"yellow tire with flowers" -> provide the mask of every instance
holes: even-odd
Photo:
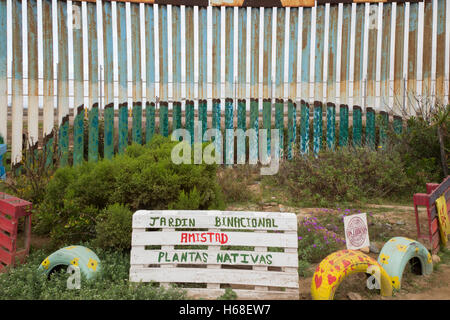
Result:
[[[404,237],[395,237],[387,241],[380,252],[378,259],[378,261],[389,275],[394,289],[400,290],[402,277],[405,268],[408,262],[411,264],[413,273],[427,275],[432,273],[433,269],[432,258],[430,252],[418,241]]]
[[[60,268],[72,265],[79,267],[82,275],[89,280],[95,278],[101,271],[101,262],[97,255],[89,248],[82,246],[76,245],[65,247],[56,251],[43,260],[38,269],[48,276],[54,271]]]
[[[314,300],[332,300],[338,287],[344,278],[354,273],[363,272],[371,275],[377,280],[373,282],[373,289],[381,289],[381,296],[392,296],[392,287],[389,275],[377,261],[369,256],[359,251],[353,250],[340,250],[329,255],[323,259],[316,269],[312,279],[311,288],[311,295]]]

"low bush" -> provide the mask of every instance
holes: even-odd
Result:
[[[101,214],[99,214],[96,225],[96,234],[95,245],[101,248],[106,249],[111,248],[109,249],[123,250],[131,248],[132,218],[133,212],[123,205],[117,204],[113,204],[104,209]]]
[[[144,300],[164,300],[185,299],[186,293],[182,289],[156,287],[151,283],[129,283],[130,255],[117,251],[110,251],[95,249],[96,254],[99,256],[102,264],[102,272],[98,279],[91,281],[86,281],[82,276],[81,283],[81,288],[78,290],[71,290],[67,289],[67,280],[69,275],[63,269],[51,276],[50,280],[36,269],[47,254],[41,250],[32,251],[25,264],[21,264],[5,273],[0,273],[0,299],[11,300],[53,300],[57,299],[68,300],[131,300],[135,299]]]
[[[409,179],[400,156],[397,152],[375,152],[365,148],[355,148],[339,148],[335,151],[324,151],[319,153],[317,157],[313,155],[295,157],[292,161],[286,161],[282,163],[278,174],[270,178],[275,180],[278,184],[286,186],[294,200],[314,205],[329,206],[333,203],[356,201],[367,201],[368,199],[395,198],[411,194],[411,186],[416,182]]]
[[[113,160],[104,160],[97,162],[85,162],[79,166],[61,168],[57,170],[47,186],[43,202],[39,205],[35,230],[39,234],[50,234],[55,243],[85,241],[96,237],[96,222],[101,220],[100,213],[108,206],[117,203],[125,205],[132,211],[143,209],[156,209],[181,208],[185,205],[189,205],[189,209],[223,209],[223,202],[220,188],[216,181],[216,165],[200,164],[202,165],[174,164],[171,159],[171,150],[176,143],[160,136],[155,136],[147,146],[135,145],[129,146],[124,154],[115,156]],[[103,223],[116,223],[106,219]]]

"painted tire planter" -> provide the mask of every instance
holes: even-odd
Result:
[[[79,267],[82,274],[89,280],[95,278],[101,271],[101,263],[99,258],[93,251],[86,247],[82,246],[70,246],[63,248],[56,251],[43,260],[38,269],[48,276],[55,267],[60,266],[64,266],[75,265]]]
[[[393,288],[399,290],[401,287],[401,283],[402,275],[407,263],[414,258],[418,258],[421,266],[421,274],[426,275],[431,274],[433,270],[432,258],[430,253],[420,242],[404,237],[394,237],[385,244],[379,254],[378,261],[389,275],[391,279]]]
[[[328,255],[325,259],[324,258],[316,269],[312,279],[311,288],[311,295],[314,300],[332,300],[336,290],[344,278],[354,273],[362,272],[367,273],[373,273],[367,269],[371,266],[378,266],[380,271],[380,277],[381,295],[386,296],[392,296],[392,287],[389,275],[386,272],[376,260],[365,254],[359,251],[353,250],[340,250]]]

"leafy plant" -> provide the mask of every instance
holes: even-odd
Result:
[[[96,238],[94,243],[99,247],[105,249],[109,248],[119,250],[130,249],[131,245],[132,223],[132,218],[133,212],[123,205],[119,204],[114,204],[112,205],[108,205],[97,218],[96,229]]]

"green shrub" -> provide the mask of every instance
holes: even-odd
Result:
[[[129,280],[130,257],[129,253],[124,253],[117,251],[108,251],[95,249],[96,254],[98,255],[102,263],[102,272],[100,276],[93,281],[86,281],[82,276],[81,283],[81,288],[78,290],[67,290],[67,279],[69,275],[63,269],[53,275],[49,280],[39,272],[37,270],[38,266],[48,254],[40,250],[36,251],[32,251],[25,264],[21,264],[5,273],[0,273],[0,299],[11,300],[52,300],[56,299],[67,300],[147,300],[162,300],[185,299],[186,295],[185,291],[173,288],[166,289],[161,287],[156,287],[151,283],[130,283]]]
[[[96,237],[95,242],[96,246],[105,249],[109,248],[119,250],[130,249],[131,245],[132,223],[132,218],[133,212],[123,205],[119,204],[113,204],[104,209],[98,217],[96,225]]]
[[[117,203],[125,205],[133,212],[140,209],[167,209],[171,207],[176,207],[181,209],[183,205],[189,205],[189,209],[220,209],[224,207],[220,188],[216,181],[216,165],[206,165],[174,164],[171,159],[171,151],[176,143],[160,136],[155,136],[147,146],[135,145],[129,146],[124,154],[115,156],[113,160],[102,160],[98,162],[86,162],[76,167],[67,167],[58,169],[47,186],[44,199],[39,207],[35,231],[40,234],[51,234],[52,239],[56,242],[72,242],[94,238],[96,234],[95,226],[101,212],[109,205]],[[193,203],[188,201],[196,199]],[[189,195],[186,201],[185,196]]]
[[[410,182],[405,171],[404,166],[398,153],[375,152],[365,148],[339,148],[335,151],[323,151],[316,157],[312,155],[295,157],[292,161],[283,162],[280,167],[279,173],[272,178],[280,185],[286,186],[294,200],[316,205],[327,206],[333,203],[356,201],[364,201],[368,199],[376,199],[384,197],[393,197],[410,194]]]

